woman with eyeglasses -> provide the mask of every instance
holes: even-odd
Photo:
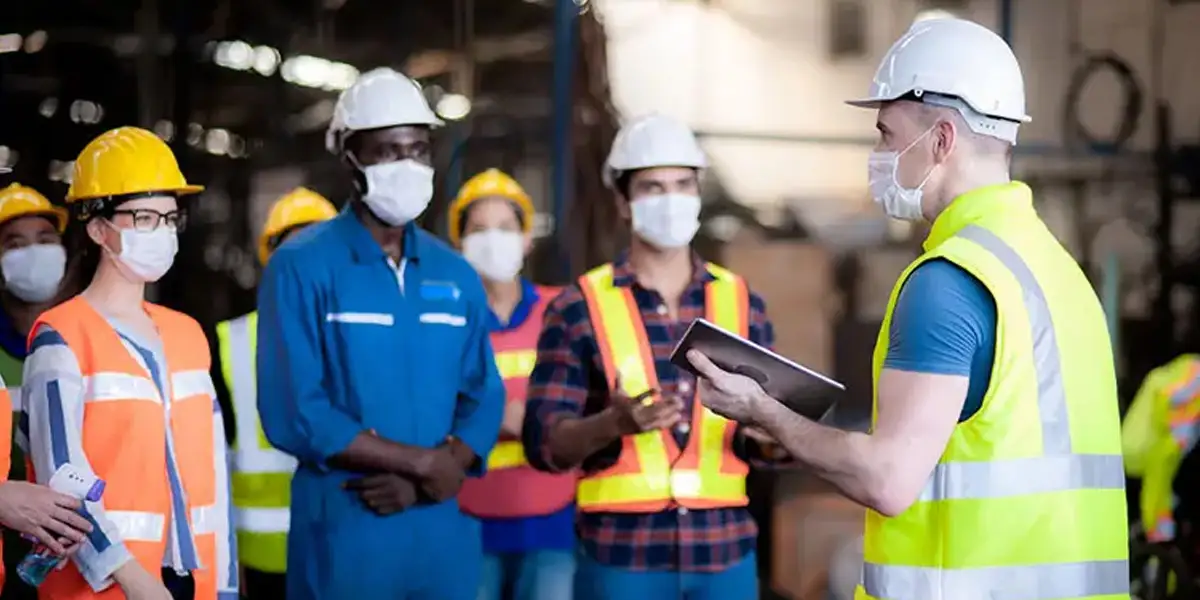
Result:
[[[154,133],[126,126],[108,132],[93,140],[77,158],[67,203],[72,218],[67,235],[81,261],[80,275],[91,284],[79,295],[40,315],[32,330],[24,375],[25,427],[30,441],[31,477],[44,484],[64,463],[107,482],[101,500],[83,503],[86,516],[96,524],[67,567],[52,573],[38,590],[44,599],[95,599],[115,583],[129,600],[211,600],[237,597],[236,547],[231,543],[230,512],[224,429],[209,373],[209,345],[197,322],[184,314],[144,301],[146,285],[159,279],[172,267],[184,221],[179,202],[203,189],[187,183],[170,149]]]

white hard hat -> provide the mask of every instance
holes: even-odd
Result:
[[[356,131],[366,130],[405,125],[422,125],[435,127],[443,124],[431,109],[418,84],[402,74],[390,68],[380,67],[364,73],[347,89],[338,98],[326,136],[326,146],[329,151],[336,154],[340,152],[347,134]]]
[[[611,188],[620,174],[626,171],[649,168],[675,166],[702,169],[707,168],[707,161],[691,129],[681,122],[667,116],[655,113],[638,118],[626,124],[616,136],[604,167],[602,176],[605,184]]]
[[[878,108],[881,104],[912,94],[930,103],[960,108],[974,131],[1015,142],[1017,124],[1031,121],[1025,110],[1024,82],[1019,64],[1009,45],[991,30],[971,21],[953,18],[918,21],[887,51],[875,75],[867,98],[847,102],[855,107]],[[957,99],[977,115],[988,119],[972,119],[953,99]]]

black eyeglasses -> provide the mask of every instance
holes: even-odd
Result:
[[[186,225],[186,215],[179,210],[163,213],[150,209],[118,209],[111,212],[115,215],[122,214],[129,215],[132,219],[135,231],[151,231],[163,225],[178,231],[183,230]]]

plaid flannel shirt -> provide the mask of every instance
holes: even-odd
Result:
[[[578,530],[582,549],[600,564],[636,570],[666,570],[686,572],[719,572],[742,560],[755,549],[757,528],[747,510],[741,507],[701,510],[673,507],[661,512],[647,514],[579,513]],[[551,465],[545,448],[546,432],[557,420],[594,414],[607,406],[608,388],[585,297],[577,284],[569,286],[548,308],[538,346],[537,365],[531,374],[523,436],[527,457],[535,468],[553,472],[572,465]],[[705,316],[705,284],[714,279],[698,256],[693,255],[693,278],[681,297],[678,320],[672,320],[661,295],[638,285],[625,254],[614,263],[613,281],[616,286],[631,287],[646,328],[662,393],[685,398],[685,422],[695,408],[694,392],[696,384],[694,376],[670,363],[669,354],[692,320]],[[751,292],[749,303],[749,339],[770,348],[775,338],[762,298]],[[614,465],[620,450],[620,440],[584,461],[584,472],[594,472]],[[759,458],[755,444],[738,434],[734,450],[745,459]],[[676,429],[671,432],[681,447],[686,444],[687,434]]]

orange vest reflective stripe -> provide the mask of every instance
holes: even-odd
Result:
[[[646,513],[662,511],[674,505],[695,509],[741,506],[748,504],[745,488],[747,465],[732,452],[732,442],[737,424],[717,415],[693,399],[692,421],[687,446],[680,451],[670,431],[662,430],[623,437],[618,461],[611,467],[583,478],[578,486],[577,503],[582,512]],[[580,284],[588,305],[589,314],[609,385],[613,385],[619,374],[623,392],[631,396],[659,387],[654,359],[641,316],[631,289],[614,286],[612,265],[604,265],[580,277]],[[708,263],[707,269],[715,279],[706,285],[705,315],[707,320],[743,337],[748,335],[748,291],[743,279],[723,268]]]
[[[488,458],[488,471],[483,478],[466,480],[458,497],[463,512],[482,518],[515,518],[550,515],[567,506],[574,499],[577,473],[552,474],[535,471],[527,462],[521,441],[502,433],[500,439]],[[507,403],[525,403],[529,376],[536,362],[536,348],[546,308],[559,292],[557,288],[537,287],[538,299],[522,326],[511,330],[492,333],[491,338],[498,370],[505,385]]]
[[[166,465],[166,430],[163,401],[151,376],[125,348],[114,328],[83,299],[78,296],[42,314],[31,330],[35,333],[43,322],[58,331],[75,355],[86,380],[82,443],[84,451],[95,473],[107,482],[103,500],[107,517],[117,525],[127,549],[152,577],[160,577],[167,546],[167,528],[172,508]],[[196,587],[195,600],[215,600],[217,592],[217,527],[224,515],[219,514],[214,463],[215,438],[222,430],[215,428],[209,347],[200,326],[189,316],[148,302],[145,306],[161,337],[170,377],[169,421],[176,451],[175,456],[188,504],[188,515],[202,568],[192,572]],[[39,598],[56,600],[122,597],[116,586],[99,594],[93,592],[73,564],[50,574],[39,590]]]

